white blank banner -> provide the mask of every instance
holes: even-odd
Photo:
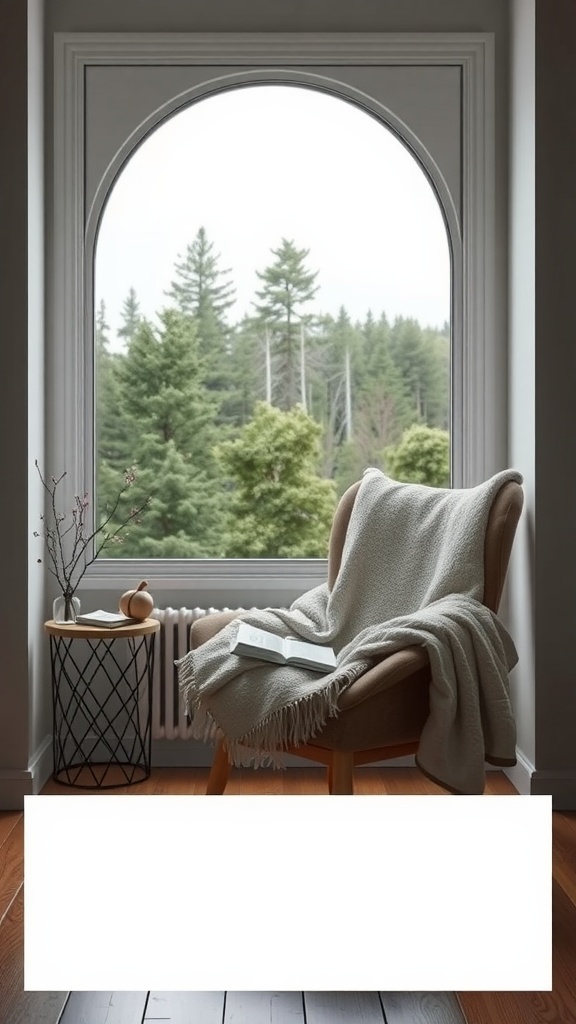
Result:
[[[44,991],[177,991],[391,990],[396,991],[551,990],[551,797],[399,797],[389,796],[321,797],[179,797],[75,795],[28,797],[25,803],[25,989]]]

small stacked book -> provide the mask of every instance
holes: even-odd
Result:
[[[240,622],[236,638],[231,643],[230,651],[238,655],[254,657],[268,662],[309,668],[321,672],[327,672],[336,666],[336,655],[331,647],[315,644],[292,637],[283,638],[264,630],[252,626],[244,622]]]
[[[77,615],[76,620],[76,624],[83,625],[89,625],[108,628],[114,628],[134,624],[141,621],[118,612],[114,613],[102,610],[97,610],[90,613]]]

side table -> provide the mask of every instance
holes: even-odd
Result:
[[[54,779],[63,785],[88,789],[111,789],[143,781],[150,775],[151,733],[151,692],[156,632],[161,628],[158,620],[146,619],[141,623],[118,627],[113,629],[47,621],[44,628],[50,639],[53,709],[53,727]]]

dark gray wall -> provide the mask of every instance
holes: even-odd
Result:
[[[576,798],[576,669],[571,645],[576,617],[574,570],[576,563],[576,432],[574,428],[574,391],[576,380],[575,306],[576,258],[575,254],[576,204],[576,4],[571,0],[536,0],[536,89],[535,314],[536,517],[537,531],[535,575],[536,629],[536,758],[538,771],[572,769],[574,798]]]
[[[358,32],[381,31],[391,32],[414,31],[488,31],[507,32],[508,4],[503,0],[409,0],[356,0],[353,4],[345,0],[246,0],[242,4],[235,0],[138,0],[50,0],[47,6],[47,33],[54,31],[255,31],[318,32],[333,31]]]
[[[0,276],[0,308],[2,315],[0,394],[0,465],[1,469],[0,532],[3,556],[3,577],[0,592],[2,629],[0,635],[0,767],[26,768],[28,761],[28,584],[27,577],[29,538],[28,531],[28,154],[28,129],[27,125],[28,85],[27,69],[28,27],[27,5],[19,0],[2,0],[0,42],[0,136],[2,147],[0,157],[0,236],[2,240],[2,260]]]

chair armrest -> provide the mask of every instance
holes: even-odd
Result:
[[[240,617],[246,612],[235,610],[237,611],[215,612],[198,619],[192,623],[190,630],[190,643],[191,649],[196,649],[206,642],[218,633],[222,628],[235,619]]]
[[[421,646],[411,646],[387,656],[386,658],[372,667],[354,682],[341,696],[338,702],[340,710],[351,708],[377,693],[394,685],[406,678],[413,676],[417,673],[427,673],[430,669],[429,657],[425,648]]]

